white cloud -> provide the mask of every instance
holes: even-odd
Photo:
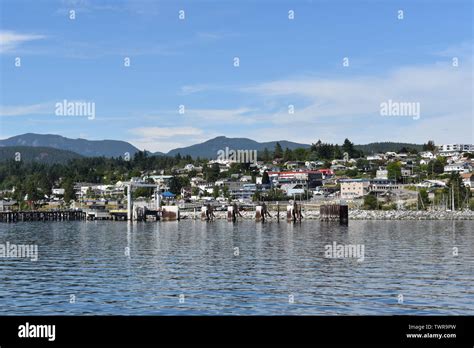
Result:
[[[186,85],[181,87],[181,93],[184,95],[201,92],[207,90],[209,90],[209,85],[203,84],[198,84],[194,85]]]
[[[314,141],[318,138],[328,141],[341,141],[347,136],[360,143],[372,141],[406,141],[421,142],[430,139],[441,142],[472,141],[472,60],[465,57],[459,67],[452,67],[450,59],[431,65],[407,67],[401,68],[379,77],[366,76],[329,79],[320,78],[277,80],[243,88],[241,91],[258,95],[266,101],[280,106],[277,112],[263,111],[258,116],[273,125],[265,129],[273,135],[287,133],[288,140],[297,140]],[[418,102],[421,106],[421,117],[418,121],[408,117],[398,118],[389,118],[380,116],[380,103],[389,100],[404,102]],[[286,106],[291,103],[295,105],[295,114],[289,114]]]
[[[13,51],[19,46],[24,43],[31,41],[38,40],[47,38],[43,35],[33,34],[23,34],[12,31],[0,31],[0,53],[8,52]]]
[[[129,132],[135,136],[134,138],[127,140],[138,148],[154,152],[158,151],[165,152],[178,147],[188,146],[208,140],[211,135],[209,134],[205,134],[203,130],[193,127],[141,127],[131,129]]]
[[[190,127],[142,127],[140,128],[135,128],[130,130],[133,134],[141,136],[147,138],[168,138],[178,136],[184,136],[197,135],[202,133],[201,129]]]
[[[224,109],[193,109],[185,110],[185,112],[182,116],[187,120],[204,121],[209,121],[214,123],[214,126],[218,126],[225,123],[242,124],[251,124],[257,122],[254,115],[258,110],[253,108],[241,107],[242,108]]]
[[[37,104],[26,105],[8,106],[0,106],[0,117],[17,116],[23,116],[39,114],[54,114],[54,105],[51,103],[39,103]]]

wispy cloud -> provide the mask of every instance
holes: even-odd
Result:
[[[157,138],[155,139],[164,138],[168,138],[178,136],[184,136],[197,135],[202,133],[201,129],[190,127],[143,127],[131,129],[131,133],[147,138]]]
[[[472,57],[473,51],[474,41],[470,40],[467,40],[460,43],[454,44],[449,46],[449,47],[439,50],[435,51],[434,54],[435,55],[443,57],[451,57],[449,58],[458,57]]]
[[[28,33],[20,33],[13,31],[0,31],[0,53],[11,52],[17,49],[21,45],[25,43],[37,40],[45,39],[47,37],[44,35]]]
[[[273,123],[284,124],[299,122],[308,122],[317,123],[329,118],[335,123],[344,122],[351,118],[372,116],[379,124],[386,124],[387,120],[380,117],[380,104],[389,99],[402,102],[420,102],[422,111],[422,118],[427,120],[448,115],[457,115],[458,121],[467,122],[471,120],[472,100],[472,78],[470,74],[470,62],[464,62],[463,66],[453,67],[450,60],[427,66],[400,68],[384,76],[378,77],[367,76],[330,79],[303,79],[299,78],[273,81],[242,88],[243,92],[255,94],[267,100],[274,100],[283,99],[295,105],[295,113],[289,116],[286,105],[279,103],[281,110],[266,116]]]
[[[207,134],[201,129],[193,127],[141,127],[137,128],[133,128],[128,132],[135,136],[127,141],[141,149],[145,149],[151,151],[157,151],[166,152],[174,148],[191,145],[197,143],[207,140],[209,135]]]
[[[26,116],[38,114],[54,114],[54,103],[40,103],[36,104],[25,105],[7,106],[0,106],[0,117],[19,116]]]
[[[116,12],[146,16],[153,16],[159,14],[159,5],[156,1],[144,0],[104,0],[100,1],[86,0],[62,0],[59,8],[56,13],[63,15],[72,10],[76,11],[76,13],[82,13],[105,12],[112,13]]]
[[[212,86],[207,84],[197,84],[193,85],[186,85],[181,87],[180,94],[185,95],[202,92],[205,91],[212,89]]]

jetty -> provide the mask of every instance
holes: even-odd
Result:
[[[58,210],[56,211],[14,211],[0,212],[0,222],[13,222],[36,221],[67,221],[86,220],[87,216],[86,212],[81,210]]]

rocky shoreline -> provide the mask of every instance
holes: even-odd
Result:
[[[390,210],[386,211],[378,210],[369,210],[349,209],[349,219],[352,220],[474,220],[474,211],[468,210],[450,212],[452,211],[421,211],[399,210]],[[304,219],[313,220],[318,220],[320,217],[319,210],[305,210],[303,214]],[[188,212],[181,211],[179,216],[183,219],[200,219],[200,213]],[[255,218],[255,212],[243,211],[242,213],[243,219],[250,220]],[[216,219],[227,219],[227,212],[223,211],[216,211],[214,214]],[[276,216],[275,212],[270,212],[272,217],[267,219],[270,221],[276,220]],[[286,220],[286,212],[280,212],[280,220]]]

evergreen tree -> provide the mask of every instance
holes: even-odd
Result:
[[[291,150],[287,147],[285,150],[283,157],[283,160],[286,161],[291,161],[293,159],[293,155]]]
[[[270,184],[270,179],[268,174],[267,171],[264,171],[263,175],[262,176],[262,184]]]
[[[427,142],[429,143],[423,144],[423,151],[435,151],[436,149],[436,147],[434,141],[430,140]]]
[[[461,176],[458,172],[453,172],[450,176],[447,185],[445,189],[445,193],[447,194],[448,200],[448,208],[451,209],[452,207],[453,197],[454,199],[454,209],[457,210],[461,209],[466,206],[466,204],[471,196],[471,192],[464,186]]]
[[[274,158],[282,158],[283,154],[283,151],[281,146],[279,142],[278,141],[275,145],[274,154]]]
[[[265,147],[263,151],[262,160],[265,162],[269,162],[271,159],[270,153],[268,149],[268,148]]]

